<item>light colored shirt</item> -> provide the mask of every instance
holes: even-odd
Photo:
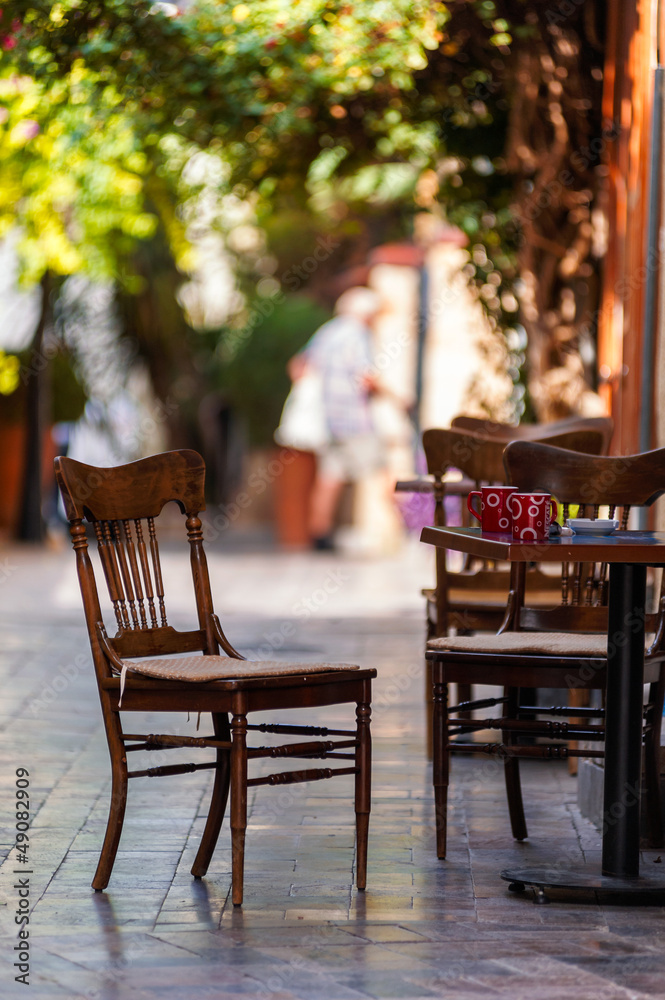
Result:
[[[334,440],[341,440],[369,433],[373,431],[369,402],[369,393],[362,383],[362,377],[370,371],[372,364],[372,337],[370,328],[354,317],[342,315],[334,318],[321,326],[309,340],[303,352],[308,361],[319,373],[322,380],[325,413],[329,431]]]

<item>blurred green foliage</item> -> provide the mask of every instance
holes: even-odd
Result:
[[[403,197],[436,150],[436,123],[402,116],[400,94],[413,90],[415,74],[427,65],[427,51],[435,48],[447,14],[444,4],[390,0],[349,5],[313,0],[292,4],[280,0],[234,5],[213,0],[201,0],[177,15],[175,5],[140,2],[64,0],[60,3],[15,1],[0,23],[4,46],[1,95],[6,111],[0,130],[0,163],[10,180],[0,208],[0,234],[16,221],[26,230],[22,248],[25,278],[35,281],[47,267],[61,274],[87,269],[93,276],[111,275],[126,280],[132,241],[151,236],[161,214],[181,267],[189,263],[175,205],[188,193],[182,171],[195,148],[214,150],[228,168],[227,183],[240,197],[254,193],[259,213],[282,196],[319,193],[336,177],[351,176],[373,164],[348,192],[349,198],[387,200]],[[363,101],[361,116],[347,106],[358,98]]]
[[[266,313],[255,325],[246,329],[240,339],[236,339],[233,354],[226,360],[222,358],[218,384],[224,395],[246,422],[249,442],[253,445],[268,446],[273,443],[273,433],[279,423],[282,408],[291,385],[286,366],[291,357],[299,351],[319,326],[330,318],[330,314],[305,295],[282,297],[276,304],[267,299],[262,304]],[[220,343],[225,344],[223,334]]]
[[[83,414],[87,398],[86,393],[77,374],[75,362],[68,352],[62,351],[54,356],[52,360],[51,379],[51,410],[49,417],[51,423],[68,422],[76,422]]]
[[[514,266],[515,225],[510,212],[511,181],[501,157],[506,125],[505,63],[513,37],[513,22],[502,15],[506,3],[417,0],[361,0],[353,5],[335,0],[268,0],[246,3],[199,0],[183,9],[168,3],[73,0],[16,0],[0,20],[4,49],[1,85],[7,114],[0,126],[0,165],[8,179],[0,205],[0,234],[17,220],[25,231],[22,247],[25,279],[37,280],[45,268],[64,274],[83,269],[95,276],[112,276],[130,286],[136,279],[130,262],[134,242],[152,236],[160,218],[180,268],[186,271],[193,263],[176,206],[192,194],[184,170],[194,150],[204,148],[224,161],[224,187],[240,198],[251,198],[258,219],[267,223],[279,212],[304,208],[319,216],[323,228],[342,223],[348,212],[385,211],[392,204],[418,206],[417,185],[424,171],[435,169],[441,179],[438,201],[474,241],[482,242],[498,272],[509,279]],[[538,31],[524,19],[532,4],[514,7],[517,36]],[[459,158],[456,169],[440,171],[445,156]],[[481,265],[477,281],[487,284]]]
[[[152,237],[157,225],[157,214],[147,208],[147,200],[164,207],[167,221],[171,222],[176,206],[166,183],[152,168],[132,121],[117,95],[100,95],[88,70],[80,59],[65,76],[49,81],[7,71],[0,79],[0,170],[4,179],[0,190],[0,237],[18,225],[22,236],[18,245],[22,279],[26,284],[37,282],[47,271],[59,276],[83,272],[93,279],[131,280],[131,256],[137,241]],[[173,224],[173,252],[186,258],[186,243]]]
[[[17,389],[20,382],[20,359],[16,356],[0,350],[0,395],[6,396],[11,394]]]
[[[176,4],[134,0],[13,0],[0,16],[0,171],[0,235],[17,224],[22,230],[21,257],[25,281],[37,281],[46,270],[62,275],[83,271],[94,277],[112,277],[131,292],[142,283],[135,264],[137,245],[162,231],[181,273],[195,267],[183,210],[201,187],[186,170],[195,152],[204,150],[220,162],[219,192],[251,207],[255,220],[269,235],[295,231],[279,221],[313,217],[312,232],[343,233],[350,239],[362,233],[361,219],[370,219],[367,250],[386,235],[370,221],[394,217],[407,237],[410,216],[421,209],[440,215],[464,230],[470,241],[467,273],[493,323],[515,341],[520,271],[521,221],[513,208],[536,174],[527,157],[518,163],[505,152],[521,126],[509,114],[524,85],[518,71],[520,57],[540,47],[545,60],[568,28],[586,16],[581,5],[571,4],[562,29],[548,5],[534,0],[248,0],[194,0],[181,11]],[[258,275],[237,253],[241,287],[249,302],[227,330],[244,329]],[[584,107],[561,100],[571,131],[584,117]],[[538,153],[546,156],[554,125],[544,113]],[[209,224],[224,231],[220,197]],[[287,337],[286,330],[275,325],[273,338]],[[577,171],[573,187],[589,184]]]

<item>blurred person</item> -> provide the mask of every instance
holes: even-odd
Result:
[[[319,379],[326,440],[316,448],[317,468],[310,500],[308,526],[313,548],[317,550],[330,550],[334,549],[333,533],[338,505],[343,487],[385,467],[387,463],[384,445],[372,418],[371,400],[381,389],[373,365],[373,325],[382,307],[380,297],[368,287],[354,287],[342,293],[335,306],[335,316],[316,331],[302,350],[289,362],[289,374],[294,382],[314,371]]]
[[[108,467],[124,464],[135,460],[141,456],[140,443],[140,413],[138,405],[126,389],[120,389],[107,399],[92,397],[87,401],[82,417],[70,426],[67,455],[86,464]]]

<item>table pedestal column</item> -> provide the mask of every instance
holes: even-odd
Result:
[[[616,563],[610,566],[610,577],[604,782],[602,874],[635,879],[639,873],[641,757],[643,700],[644,620],[646,589],[646,565]]]
[[[639,867],[644,644],[644,621],[646,586],[646,565],[614,563],[610,567],[610,579],[604,775],[604,804],[602,850],[602,873],[595,874],[586,867],[579,866],[564,870],[557,867],[512,868],[501,872],[501,877],[511,883],[510,890],[522,891],[529,885],[536,889],[535,903],[548,903],[545,890],[549,888],[590,890],[604,894],[644,896],[665,895],[665,878],[650,873],[640,876]]]

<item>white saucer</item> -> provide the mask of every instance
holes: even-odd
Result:
[[[576,534],[607,535],[613,533],[619,526],[619,521],[615,519],[599,519],[575,518],[568,518],[566,523]]]

